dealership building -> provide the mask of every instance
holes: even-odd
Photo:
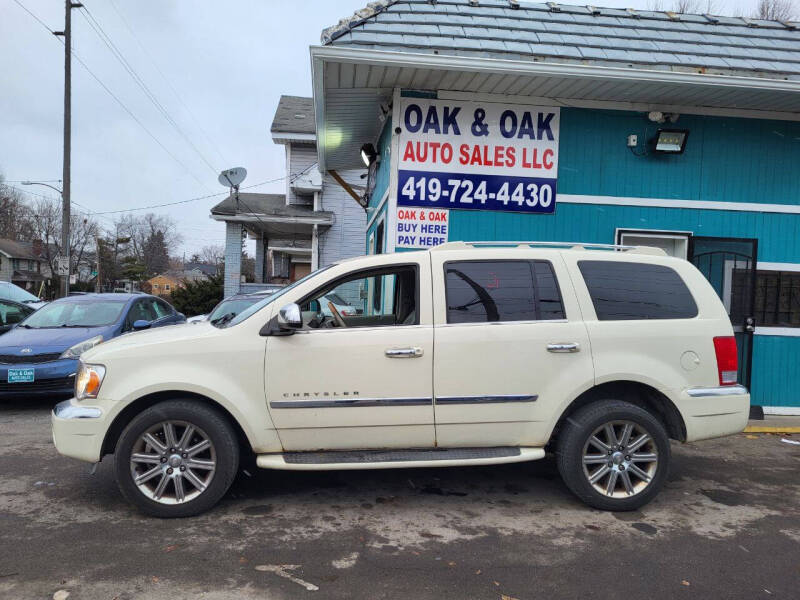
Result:
[[[429,247],[449,240],[500,241],[527,240],[657,246],[696,265],[716,288],[731,316],[740,350],[740,381],[751,388],[753,405],[770,414],[800,414],[800,23],[500,0],[378,1],[323,32],[321,44],[311,48],[318,157],[321,172],[353,169],[368,163],[366,253],[379,253]]]

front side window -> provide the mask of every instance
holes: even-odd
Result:
[[[679,319],[696,317],[698,313],[697,306],[688,288],[678,273],[670,267],[645,263],[602,260],[598,261],[579,261],[578,265],[590,294],[598,320],[624,320]]]
[[[450,262],[445,265],[447,316],[448,324],[563,319],[565,315],[559,289],[551,264],[547,261],[506,260],[502,261],[464,261]]]
[[[418,323],[417,291],[417,269],[412,266],[399,267],[346,276],[313,293],[300,304],[304,326],[314,329],[322,328],[367,327],[405,325],[413,325]]]

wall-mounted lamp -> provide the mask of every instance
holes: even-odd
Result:
[[[653,141],[653,150],[658,153],[669,154],[681,154],[684,152],[689,133],[688,129],[659,129]]]
[[[367,167],[371,166],[378,158],[378,154],[373,144],[368,143],[361,146],[361,157],[364,163]]]

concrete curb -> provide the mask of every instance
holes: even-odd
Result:
[[[762,433],[785,434],[791,434],[796,433],[800,434],[800,427],[784,426],[747,426],[744,430],[745,433]]]

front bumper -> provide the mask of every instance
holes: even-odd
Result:
[[[56,404],[52,412],[51,420],[54,443],[58,452],[63,455],[85,461],[95,463],[101,459],[101,449],[107,427],[106,415],[100,407],[84,405],[73,398]]]
[[[690,388],[683,393],[679,402],[679,408],[685,423],[688,442],[724,436],[742,432],[746,426],[749,418],[750,408],[750,394],[745,386],[737,385],[731,386],[707,387]]]
[[[60,359],[56,361],[41,363],[24,363],[9,365],[4,364],[0,366],[0,398],[8,399],[41,398],[45,397],[59,399],[68,398],[74,394],[74,383],[78,360],[73,359]],[[8,383],[8,369],[34,369],[34,381],[29,383]]]

